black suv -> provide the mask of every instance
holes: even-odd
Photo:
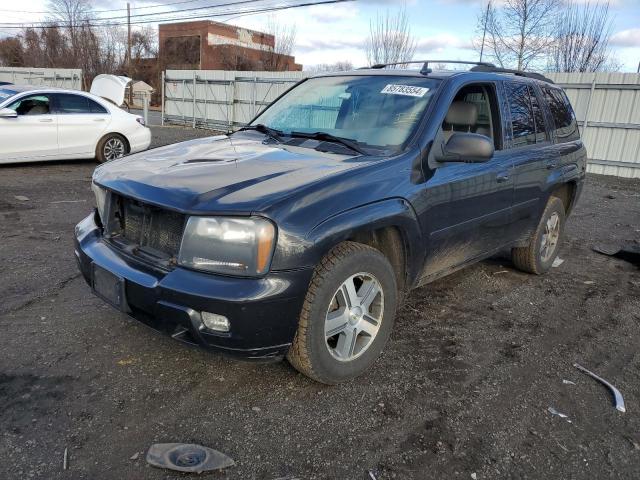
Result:
[[[75,252],[82,274],[97,295],[137,319],[182,341],[253,359],[287,358],[295,368],[319,382],[337,383],[361,374],[380,354],[391,333],[398,305],[410,290],[505,249],[511,249],[514,266],[537,275],[547,271],[555,259],[567,216],[582,192],[587,158],[566,93],[540,75],[477,64],[466,71],[431,71],[427,61],[420,71],[392,69],[380,64],[368,69],[317,76],[300,81],[237,133],[194,140],[132,155],[100,165],[92,178],[98,209],[77,225]]]

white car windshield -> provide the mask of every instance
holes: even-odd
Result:
[[[344,76],[312,78],[302,83],[278,100],[252,122],[252,126],[263,125],[283,135],[320,133],[355,141],[359,146],[388,150],[396,150],[406,142],[415,130],[440,81],[416,76],[377,75],[373,76]]]

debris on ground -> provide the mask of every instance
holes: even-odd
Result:
[[[615,406],[618,411],[622,412],[626,412],[623,396],[618,389],[608,382],[594,373],[590,371],[576,363],[575,362],[574,367],[605,385],[612,393],[614,396]]]
[[[62,200],[49,202],[50,204],[54,204],[73,203],[82,203],[87,201],[84,199],[80,199],[82,200]]]
[[[65,448],[63,456],[63,470],[67,470],[68,468],[68,450],[69,449]]]
[[[591,280],[586,281],[582,282],[586,285],[591,285],[595,284],[595,282]]]
[[[561,257],[556,257],[553,262],[552,265],[552,267],[556,268],[558,267],[564,263],[564,259],[559,258]]]
[[[563,384],[572,385],[576,385],[575,382],[569,380],[563,379]]]
[[[137,452],[133,454],[130,458],[130,460],[136,461],[139,457],[139,452]]]
[[[377,480],[377,477],[375,475],[372,470],[368,470],[368,474],[371,480]]]
[[[623,247],[607,245],[596,245],[591,249],[594,251],[601,254],[614,257],[626,261],[635,265],[640,268],[640,246],[636,245],[626,245]]]
[[[25,202],[30,200],[29,197],[28,197],[21,195],[17,195],[13,197],[16,199],[16,200]]]
[[[558,411],[554,408],[553,407],[549,407],[548,410],[552,415],[558,416],[561,418],[566,419],[568,423],[572,423],[572,422],[567,415]]]
[[[629,436],[625,436],[625,439],[628,440],[635,450],[640,450],[640,443],[639,443],[633,438]]]
[[[150,465],[161,468],[165,468],[183,472],[201,473],[206,471],[217,470],[227,468],[235,465],[234,460],[222,453],[207,447],[193,444],[173,443],[164,443],[162,444],[153,444],[149,449],[147,453],[146,460]]]
[[[495,275],[509,273],[509,271],[507,270],[499,270],[501,271],[497,271],[492,274]]]

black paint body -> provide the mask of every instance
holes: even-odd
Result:
[[[105,188],[140,201],[182,213],[200,215],[259,215],[272,219],[277,226],[277,243],[269,274],[261,278],[238,278],[197,272],[178,267],[169,271],[158,269],[115,249],[105,241],[92,213],[76,229],[76,255],[85,278],[90,282],[93,262],[125,279],[126,306],[133,316],[182,340],[251,358],[268,358],[285,354],[296,331],[299,313],[316,263],[337,243],[383,227],[395,227],[401,233],[406,257],[406,285],[412,288],[489,256],[502,249],[523,244],[536,226],[552,190],[564,184],[571,184],[573,207],[581,192],[586,172],[586,152],[581,140],[558,143],[549,127],[548,141],[512,150],[510,112],[503,96],[503,82],[513,80],[508,75],[463,72],[439,76],[440,84],[416,131],[401,153],[388,157],[350,156],[319,152],[309,148],[285,147],[269,141],[265,135],[252,131],[190,141],[136,154],[98,167],[93,181]],[[503,147],[484,163],[436,163],[431,150],[439,140],[438,133],[449,106],[459,88],[475,82],[494,85],[499,105]],[[228,316],[232,325],[230,334],[217,334],[202,328],[199,312],[204,310]],[[421,75],[410,72],[367,70],[348,75]],[[516,81],[531,84],[539,95],[539,81],[519,77]],[[552,118],[543,102],[548,127]]]

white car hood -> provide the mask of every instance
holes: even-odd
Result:
[[[132,80],[128,77],[105,74],[102,74],[95,77],[92,83],[90,91],[91,94],[104,98],[112,102],[118,106],[122,105],[124,100],[126,87]]]

